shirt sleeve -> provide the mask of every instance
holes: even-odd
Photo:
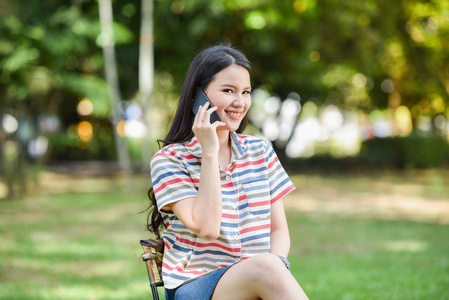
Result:
[[[168,214],[174,214],[171,210],[166,210],[166,205],[176,202],[183,199],[197,196],[197,189],[191,176],[184,164],[181,157],[177,156],[174,152],[167,148],[163,148],[152,157],[151,164],[151,178],[158,208],[159,211]]]
[[[266,157],[265,157],[267,164],[269,183],[270,187],[271,205],[277,201],[296,188],[290,179],[288,175],[281,164],[275,152],[271,146],[267,142],[266,147]]]

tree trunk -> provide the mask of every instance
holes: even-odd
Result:
[[[113,31],[113,24],[112,5],[111,0],[99,0],[99,6],[101,26],[101,43],[103,48],[103,52],[105,68],[105,74],[109,89],[109,94],[112,112],[112,118],[115,142],[120,168],[128,174],[131,174],[131,164],[128,149],[124,139],[118,134],[117,125],[121,119],[120,110],[120,105],[121,97],[117,72],[116,65]]]
[[[144,121],[147,126],[146,136],[144,138],[142,145],[142,155],[143,173],[148,173],[149,171],[150,162],[152,155],[152,133],[151,122],[149,114],[151,107],[153,95],[154,69],[154,59],[153,46],[154,42],[153,33],[153,12],[154,8],[153,4],[153,0],[142,0],[141,9],[141,31],[140,38],[139,61],[139,86],[143,110]]]

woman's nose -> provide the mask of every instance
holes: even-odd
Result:
[[[236,97],[233,103],[234,106],[239,106],[237,107],[244,106],[244,101],[241,95],[236,95]]]

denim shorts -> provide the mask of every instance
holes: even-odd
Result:
[[[237,263],[235,263],[230,266],[223,268],[217,270],[198,278],[188,282],[174,289],[165,289],[166,300],[209,300],[212,295],[219,280],[226,271],[231,267]]]

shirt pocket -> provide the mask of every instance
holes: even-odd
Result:
[[[242,183],[242,187],[244,192],[247,199],[249,209],[250,213],[260,218],[264,219],[269,217],[270,215],[271,204],[270,187],[268,178],[258,178],[257,180],[245,182]]]

